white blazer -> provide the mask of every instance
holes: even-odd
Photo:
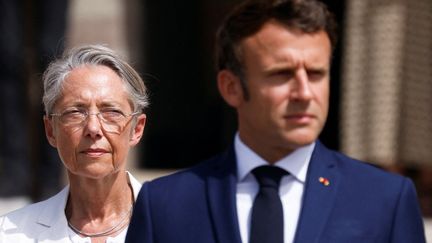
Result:
[[[69,193],[69,186],[66,186],[64,189],[54,196],[44,201],[32,204],[4,215],[5,216],[0,217],[0,243],[51,243],[70,242],[68,230],[68,223],[65,214],[65,209]],[[141,185],[128,171],[128,178],[136,201]]]

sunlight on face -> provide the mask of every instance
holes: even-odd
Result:
[[[239,123],[239,132],[242,139],[247,145],[260,152],[269,160],[279,159],[298,147],[315,142],[325,123],[328,111],[329,87],[329,76],[331,49],[330,41],[327,34],[323,31],[309,34],[294,30],[290,30],[275,21],[269,21],[254,35],[241,42],[247,87],[250,94],[250,100],[241,102],[237,107]]]
[[[67,169],[70,174],[92,178],[98,178],[103,177],[124,168],[128,152],[131,146],[134,146],[137,142],[131,140],[134,128],[130,117],[118,133],[108,132],[105,131],[99,117],[95,115],[89,115],[82,124],[73,126],[60,122],[59,117],[54,117],[45,120],[48,139],[53,146],[57,148],[60,156]],[[54,108],[54,113],[64,114],[65,111],[87,110],[90,114],[95,114],[100,112],[109,110],[114,111],[120,111],[125,114],[129,114],[133,112],[132,107],[128,99],[128,94],[122,81],[118,75],[108,67],[102,66],[81,66],[71,71],[67,76],[64,83],[61,97],[58,99]]]

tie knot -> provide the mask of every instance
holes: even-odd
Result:
[[[279,184],[282,177],[283,176],[288,174],[288,172],[283,169],[280,168],[275,166],[262,166],[255,168],[252,172],[256,178],[261,188],[262,187],[268,187],[279,188]]]

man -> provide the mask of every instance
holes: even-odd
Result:
[[[238,112],[238,132],[233,146],[226,152],[195,167],[154,181],[144,185],[137,200],[126,242],[312,242],[425,242],[422,220],[416,199],[415,190],[409,179],[387,173],[362,162],[356,161],[324,147],[317,139],[325,123],[328,110],[330,61],[335,42],[335,25],[331,15],[322,3],[312,0],[262,1],[247,1],[234,10],[228,17],[218,32],[218,88],[225,101]]]

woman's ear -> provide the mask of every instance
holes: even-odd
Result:
[[[230,71],[225,69],[218,72],[217,79],[218,88],[221,95],[225,101],[226,102],[231,106],[235,108],[237,108],[243,101],[244,100],[242,87],[241,86],[241,79]]]
[[[141,114],[137,116],[135,125],[133,129],[133,131],[131,131],[130,145],[133,146],[134,146],[139,143],[140,139],[142,138],[146,122],[146,114]]]
[[[44,116],[43,119],[45,131],[46,136],[50,145],[56,148],[56,140],[54,128],[52,119],[46,116]]]

